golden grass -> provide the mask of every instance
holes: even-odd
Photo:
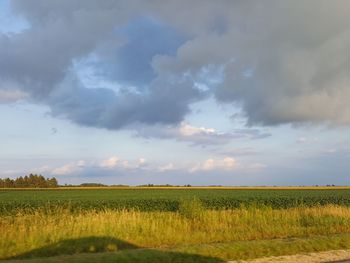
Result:
[[[90,237],[107,237],[119,239],[139,247],[162,248],[183,245],[251,240],[260,240],[280,238],[303,237],[344,233],[350,233],[350,208],[331,205],[329,206],[308,208],[302,207],[279,210],[268,208],[242,208],[234,210],[222,211],[201,210],[196,212],[192,218],[181,212],[155,212],[119,211],[108,210],[102,211],[87,211],[79,213],[73,213],[61,208],[49,213],[39,210],[31,214],[20,213],[15,216],[4,216],[0,217],[1,236],[0,241],[0,258],[6,258],[18,255],[66,240]]]

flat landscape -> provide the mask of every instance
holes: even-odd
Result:
[[[245,260],[262,257],[288,255],[302,253],[341,249],[350,249],[350,189],[330,187],[320,188],[218,188],[143,188],[98,188],[18,189],[4,189],[0,191],[0,226],[2,230],[0,242],[0,257],[5,263],[24,262],[168,262],[226,262],[232,260]]]
[[[0,0],[0,263],[261,263],[266,262],[329,263],[350,262],[350,0],[115,0]]]

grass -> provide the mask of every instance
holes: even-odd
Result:
[[[106,262],[224,262],[228,260],[253,258],[257,257],[350,248],[350,190],[337,188],[319,189],[271,189],[181,188],[155,189],[149,188],[93,189],[0,190],[0,260],[7,263],[58,262],[74,262],[79,263]]]
[[[345,207],[332,205],[311,207],[299,207],[284,209],[274,209],[267,207],[243,207],[231,210],[211,210],[205,209],[196,201],[185,201],[181,205],[181,209],[176,212],[146,212],[127,210],[113,210],[109,209],[94,211],[89,210],[72,213],[71,211],[58,206],[55,210],[38,209],[31,213],[18,212],[15,216],[0,216],[1,237],[0,242],[0,258],[5,259],[59,256],[44,262],[59,262],[63,254],[75,255],[72,260],[76,257],[78,262],[93,262],[84,255],[76,256],[82,253],[102,253],[100,257],[113,261],[115,257],[125,257],[126,262],[135,256],[135,260],[139,257],[165,257],[163,262],[220,262],[224,260],[238,258],[247,258],[262,255],[276,254],[279,250],[285,253],[310,251],[343,248],[348,248],[350,243],[350,207]],[[182,258],[184,261],[172,261],[172,258]],[[252,245],[256,246],[256,251],[252,252]],[[281,239],[290,241],[275,241]],[[302,240],[309,240],[307,244]]]
[[[77,263],[112,263],[116,262],[123,263],[154,263],[152,262],[193,263],[197,262],[206,263],[222,263],[231,260],[243,260],[269,256],[292,255],[298,253],[316,252],[329,250],[342,249],[350,249],[350,234],[343,234],[330,237],[297,238],[291,239],[263,240],[251,241],[240,241],[228,243],[203,244],[188,246],[182,246],[171,248],[147,249],[128,248],[114,252],[94,253],[85,253],[70,255],[60,255],[47,258],[39,257],[31,257],[24,259],[12,259],[0,261],[4,263],[60,263],[64,262]],[[96,242],[100,243],[101,239],[95,238]]]

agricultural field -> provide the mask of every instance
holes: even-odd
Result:
[[[127,209],[135,209],[141,211],[174,211],[178,210],[179,204],[182,200],[198,199],[206,209],[232,209],[244,206],[267,206],[273,208],[286,208],[302,206],[309,206],[326,205],[328,204],[350,206],[350,189],[342,188],[323,188],[290,189],[286,188],[278,189],[258,189],[196,188],[158,188],[160,189],[146,188],[142,189],[136,188],[125,188],[121,189],[115,188],[93,189],[59,189],[17,190],[0,190],[0,213],[4,214],[15,212],[19,209],[34,209],[40,207],[68,207],[72,210]]]
[[[225,262],[232,260],[255,258],[263,256],[270,256],[350,248],[350,189],[232,189],[190,188],[148,189],[127,188],[123,189],[92,189],[0,190],[0,227],[1,231],[0,248],[0,260],[7,263],[62,262],[102,262]]]

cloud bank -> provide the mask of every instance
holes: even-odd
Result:
[[[133,172],[142,173],[165,173],[173,171],[186,174],[189,173],[218,172],[229,172],[235,170],[240,164],[232,157],[225,157],[221,159],[216,159],[210,158],[201,162],[196,163],[190,162],[192,163],[183,164],[179,163],[175,164],[173,162],[167,163],[160,163],[154,162],[148,163],[145,158],[140,158],[137,160],[125,160],[115,156],[113,156],[106,159],[98,161],[89,161],[81,160],[69,163],[55,168],[46,167],[43,169],[38,167],[36,170],[44,171],[55,176],[67,176],[83,174],[95,173],[103,175],[115,175]],[[240,166],[242,170],[248,171],[256,164],[251,164],[248,166]]]
[[[0,33],[0,101],[8,103],[23,97],[31,102],[49,105],[54,116],[62,116],[80,125],[112,129],[119,129],[135,123],[170,125],[179,125],[190,111],[190,104],[214,94],[218,102],[239,105],[246,115],[248,124],[274,125],[288,123],[313,123],[350,124],[350,107],[348,101],[350,94],[350,57],[348,53],[350,46],[350,2],[346,0],[329,0],[289,1],[268,0],[263,3],[257,0],[247,1],[208,0],[180,1],[150,1],[130,0],[126,1],[68,0],[33,0],[27,1],[11,0],[12,13],[26,20],[28,27],[17,33]],[[80,79],[79,72],[88,67],[92,77],[101,81],[94,87],[87,87],[84,80]]]
[[[135,136],[144,138],[149,139],[149,138],[166,139],[176,139],[177,141],[188,142],[195,146],[199,145],[203,146],[210,145],[214,145],[227,144],[230,140],[239,139],[248,139],[252,140],[265,138],[271,135],[267,132],[262,131],[259,129],[236,129],[231,132],[220,132],[213,128],[201,127],[194,126],[189,124],[185,122],[181,122],[179,125],[173,126],[159,126],[155,125],[151,126],[144,126],[135,128]]]

